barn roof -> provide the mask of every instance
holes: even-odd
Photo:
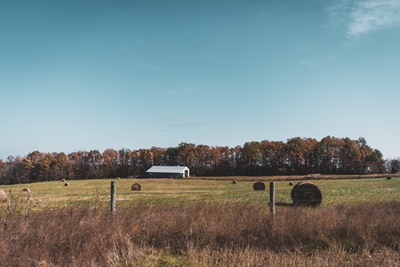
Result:
[[[146,171],[148,173],[182,173],[186,170],[188,170],[188,167],[184,166],[153,166]]]

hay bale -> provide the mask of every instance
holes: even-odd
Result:
[[[266,189],[264,188],[266,188],[264,183],[262,182],[257,182],[253,184],[253,187],[254,191],[261,191]]]
[[[66,182],[65,181],[64,186],[69,186],[69,184],[70,183]]]
[[[7,202],[7,196],[6,192],[2,189],[0,189],[0,203]]]
[[[232,184],[237,184],[237,181],[236,180],[232,180]]]
[[[141,191],[141,185],[138,183],[134,183],[133,185],[132,183],[131,190],[134,191]]]
[[[319,188],[314,184],[310,182],[306,181],[307,182],[300,182],[296,184],[293,188],[291,192],[291,196],[294,206],[304,206],[315,207],[321,204],[322,200],[322,194]]]
[[[28,188],[24,188],[23,190],[22,188],[22,192],[26,193],[30,193],[32,191]]]
[[[291,182],[289,182],[289,186],[293,186],[293,183]]]
[[[60,180],[64,183],[68,182],[65,180],[67,179],[65,179]]]

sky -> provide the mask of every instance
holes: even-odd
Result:
[[[385,159],[400,157],[400,128],[398,108],[400,92],[400,0],[263,0],[132,0],[128,1],[80,0],[2,0],[0,4],[0,159],[6,160],[9,155],[23,157],[33,151],[70,153],[76,151],[115,149],[136,149],[156,147],[177,147],[181,142],[214,146],[242,146],[245,142],[266,140],[286,142],[290,138],[297,137],[321,139],[327,136],[356,139],[363,136],[372,148],[380,150]]]

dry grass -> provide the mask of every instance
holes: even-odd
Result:
[[[201,205],[197,204],[174,207],[151,204],[143,202],[128,208],[119,208],[113,217],[107,209],[79,206],[46,210],[34,213],[19,213],[9,217],[12,210],[2,210],[0,221],[0,262],[5,266],[400,266],[400,203],[396,202],[347,206],[341,205],[314,209],[304,208],[288,208],[280,210],[273,219],[265,210],[244,205],[230,205],[224,206],[213,204]]]
[[[8,202],[7,201],[7,196],[6,192],[2,189],[0,189],[0,203]]]

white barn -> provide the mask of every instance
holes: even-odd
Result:
[[[190,176],[190,172],[188,167],[184,166],[153,166],[146,171],[148,177],[153,178],[178,178],[188,177]]]

